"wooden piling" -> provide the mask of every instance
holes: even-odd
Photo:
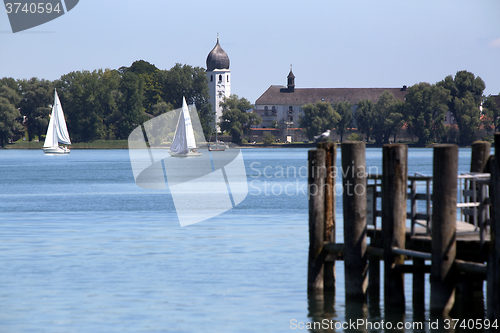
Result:
[[[423,270],[425,266],[425,259],[414,257],[413,260],[413,265],[417,270],[417,272],[413,273],[412,288],[412,301],[414,316],[420,319],[425,318],[425,274]],[[416,318],[413,319],[417,320]]]
[[[485,167],[490,155],[491,143],[483,141],[478,141],[473,143],[472,142],[471,151],[472,149],[471,156],[471,164],[470,171],[480,173],[484,172]]]
[[[325,187],[325,234],[324,242],[335,243],[336,234],[335,197],[336,169],[336,158],[337,144],[330,142],[320,142],[317,147],[321,149],[325,150],[325,166],[326,170]],[[329,254],[325,259],[324,268],[324,289],[328,291],[335,291],[336,281],[335,259],[333,254]]]
[[[324,286],[324,267],[325,251],[323,251],[324,238],[325,212],[324,186],[325,178],[325,151],[322,149],[312,150],[308,151],[308,186],[309,208],[309,238],[310,242],[309,249],[308,272],[308,291],[312,292],[322,290]]]
[[[456,300],[457,308],[464,313],[469,313],[476,310],[475,307],[477,302],[475,302],[474,295],[483,295],[483,282],[479,283],[468,276],[458,279],[456,286]],[[490,156],[491,143],[483,141],[478,141],[471,144],[471,161],[470,172],[477,173],[489,172],[486,167]],[[487,207],[479,206],[475,215],[465,215],[464,220],[469,223],[474,224],[476,219],[479,226],[484,219]],[[482,189],[481,185],[477,185],[473,188],[473,184],[472,180],[469,184],[468,189],[475,191],[478,201],[484,201],[483,197],[481,194]],[[465,197],[465,202],[469,202],[473,201],[474,196],[472,197]],[[481,228],[481,239],[484,239],[485,229]],[[455,261],[457,268],[461,265],[457,264],[458,260]]]
[[[404,311],[405,307],[404,280],[404,273],[400,271],[396,270],[397,265],[404,265],[404,256],[393,253],[392,248],[396,247],[400,249],[405,249],[405,243],[407,200],[407,193],[408,171],[407,160],[408,146],[399,144],[383,145],[383,167],[382,190],[382,227],[384,250],[384,303],[386,308],[392,308]]]
[[[456,215],[457,193],[458,151],[458,146],[449,144],[442,144],[434,147],[433,166],[433,204],[432,227],[432,254],[431,277],[431,293],[430,310],[432,315],[440,315],[447,316],[453,306],[455,294],[453,265],[456,255]]]
[[[491,320],[500,320],[500,133],[495,133],[495,155],[493,159],[491,159],[490,169],[491,173],[490,183],[491,211],[491,228],[490,235],[491,239],[490,244],[490,250],[488,262],[487,281],[487,318]]]
[[[373,303],[379,304],[380,300],[380,257],[372,254],[368,254],[368,294],[370,307]]]
[[[366,253],[367,239],[366,233],[367,229],[366,218],[366,170],[365,143],[361,142],[343,142],[341,146],[342,158],[343,188],[344,237],[345,253],[344,251],[345,273],[345,289],[346,299],[356,299],[365,300],[367,287],[367,257]]]

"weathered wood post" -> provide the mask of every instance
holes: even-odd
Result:
[[[485,172],[486,166],[490,155],[491,143],[483,141],[478,141],[471,144],[471,163],[470,172],[481,173]],[[473,223],[473,218],[469,215],[465,216],[465,221],[470,222],[468,223]],[[467,202],[468,202],[472,199],[466,198]],[[469,188],[472,189],[472,181]],[[473,190],[477,190],[477,188]]]
[[[308,151],[308,186],[309,208],[309,238],[310,242],[309,249],[308,272],[308,291],[318,291],[323,290],[324,284],[324,267],[325,251],[323,251],[324,237],[324,231],[325,201],[324,196],[325,168],[325,151],[322,149],[313,149]]]
[[[394,255],[391,248],[395,247],[405,249],[406,216],[407,207],[408,167],[407,162],[408,146],[399,144],[383,145],[383,167],[382,190],[382,227],[384,250],[384,303],[386,308],[393,308],[404,312],[405,308],[404,279],[404,273],[397,269],[397,265],[404,265],[404,255]]]
[[[365,146],[365,142],[343,142],[341,145],[342,161],[343,185],[344,240],[345,288],[346,298],[366,300],[367,278],[367,258],[366,254],[367,240],[366,230],[367,226],[366,219],[366,167]]]
[[[490,250],[488,262],[487,281],[487,318],[491,320],[500,319],[500,133],[495,133],[495,155],[490,166],[491,175],[490,184],[490,193],[492,210],[491,223],[491,234]]]
[[[413,260],[413,266],[415,267],[415,271],[413,274],[412,289],[412,301],[414,317],[414,321],[423,321],[425,318],[425,272],[424,274],[425,259],[414,257]]]
[[[478,141],[473,143],[472,142],[471,151],[471,164],[470,171],[473,172],[481,173],[483,172],[490,155],[491,143],[483,141]]]
[[[327,242],[335,243],[336,231],[336,221],[335,194],[336,172],[336,158],[337,144],[330,142],[322,142],[318,144],[318,149],[321,149],[325,150],[325,166],[326,170],[325,187],[325,236],[324,240]],[[330,253],[326,256],[324,267],[324,289],[330,291],[334,291],[336,286],[335,255]]]
[[[456,295],[455,300],[459,313],[471,313],[471,311],[477,311],[477,304],[483,302],[483,282],[468,276],[460,275],[456,283]],[[486,166],[490,155],[491,143],[483,141],[478,141],[471,144],[471,161],[470,172],[481,173],[485,172]],[[470,181],[467,189],[470,190],[476,191],[476,197],[478,201],[484,201],[484,200],[480,192],[482,189],[481,185],[476,183],[475,189],[473,185],[475,182]],[[480,206],[472,210],[477,210],[475,214],[478,224],[485,220],[484,219],[486,207]],[[465,221],[474,224],[474,215],[465,215]],[[465,197],[465,202],[472,202],[474,197]],[[486,229],[480,228],[482,233],[481,237],[484,237],[484,230]]]
[[[453,266],[456,255],[456,215],[457,193],[458,151],[458,146],[450,144],[442,144],[434,147],[433,166],[433,204],[432,227],[432,254],[431,277],[431,293],[430,310],[432,315],[448,315],[454,303],[455,293],[455,281],[453,271]]]

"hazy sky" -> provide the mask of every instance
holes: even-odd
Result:
[[[165,0],[81,0],[74,9],[57,19],[24,32],[12,33],[6,12],[0,13],[0,77],[28,78],[35,77],[53,80],[72,71],[129,66],[136,60],[146,60],[161,69],[168,69],[177,63],[206,67],[206,57],[215,44],[218,32],[222,48],[229,54],[232,77],[232,92],[253,102],[272,84],[285,85],[287,74],[292,63],[296,87],[398,87],[423,82],[434,83],[461,70],[467,70],[482,78],[486,84],[485,95],[500,93],[500,1],[416,0],[381,1],[371,0],[299,0],[208,1],[196,0],[171,1]]]

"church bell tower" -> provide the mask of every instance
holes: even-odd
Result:
[[[231,93],[229,63],[229,57],[219,44],[219,39],[217,36],[217,42],[215,46],[208,55],[206,60],[208,84],[209,84],[209,100],[212,105],[212,109],[216,115],[216,122],[218,123],[222,115],[222,108],[219,103],[223,102],[225,97],[229,97]]]

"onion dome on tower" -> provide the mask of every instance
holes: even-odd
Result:
[[[219,38],[217,38],[217,42],[215,46],[209,54],[206,61],[207,71],[212,71],[216,69],[229,69],[229,64],[230,64],[228,55],[226,53],[222,48],[219,43]]]

